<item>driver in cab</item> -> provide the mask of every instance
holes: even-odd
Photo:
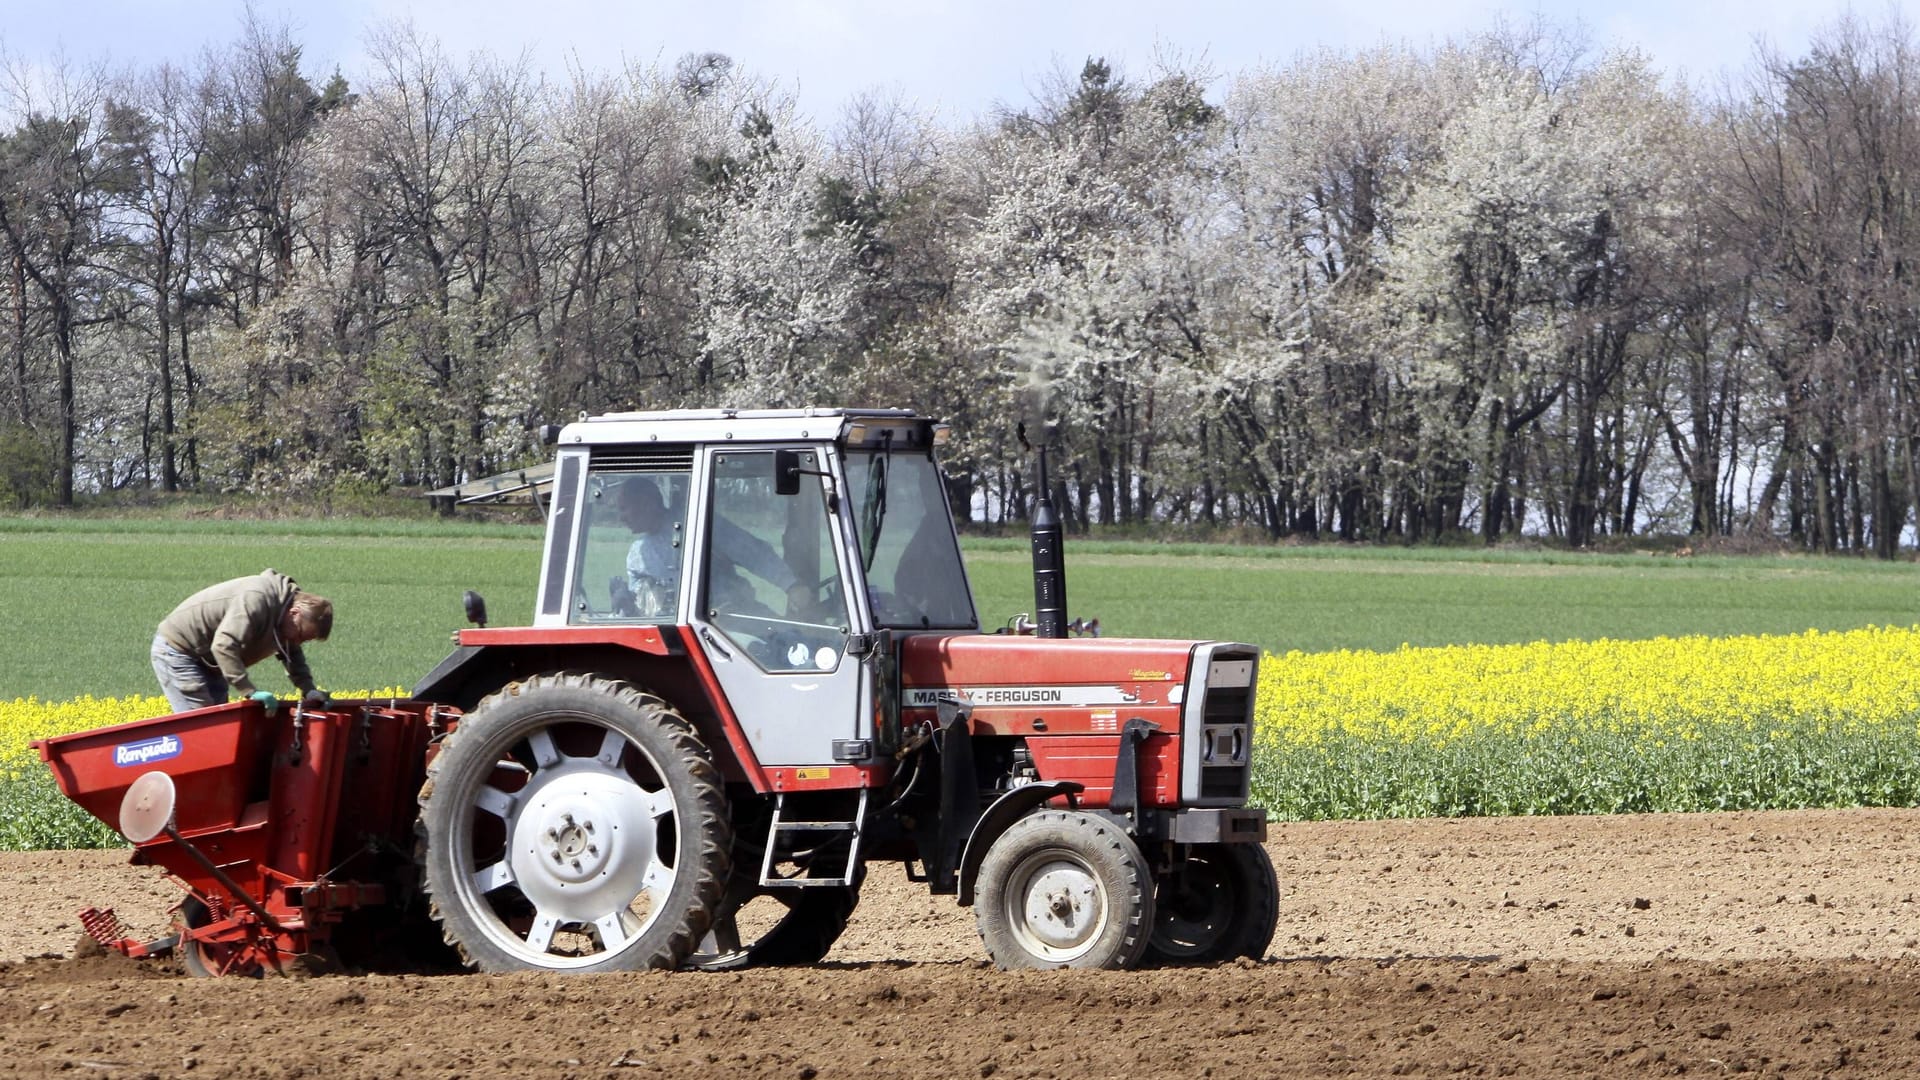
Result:
[[[620,484],[617,503],[623,524],[635,533],[626,557],[626,596],[616,597],[616,611],[644,618],[669,617],[676,610],[680,583],[684,498],[674,500],[672,512],[654,476],[634,476]],[[759,601],[748,574],[785,593],[789,615],[804,611],[814,601],[810,591],[773,546],[716,512],[713,519],[711,601],[720,612],[771,616],[775,614]]]

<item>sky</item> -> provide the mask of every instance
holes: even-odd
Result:
[[[1705,83],[1748,65],[1758,41],[1797,56],[1815,33],[1851,10],[1874,23],[1920,10],[1920,0],[1877,0],[1852,6],[1835,0],[1542,0],[1520,4],[1473,0],[1244,0],[784,0],[332,0],[326,3],[253,0],[254,11],[269,24],[289,26],[315,75],[340,70],[352,81],[364,64],[366,34],[381,25],[405,21],[456,58],[482,51],[509,58],[527,52],[535,69],[559,78],[569,64],[609,72],[629,63],[666,65],[688,52],[721,51],[745,70],[794,92],[802,113],[828,120],[861,91],[879,89],[951,120],[978,117],[1001,105],[1022,107],[1057,73],[1075,74],[1088,56],[1104,56],[1126,75],[1150,75],[1157,53],[1203,60],[1222,77],[1324,48],[1348,51],[1392,41],[1425,46],[1540,15],[1560,26],[1583,26],[1596,45],[1636,47],[1666,74]],[[35,64],[62,52],[73,61],[106,59],[137,66],[191,60],[202,48],[235,40],[247,0],[0,0],[0,49]]]

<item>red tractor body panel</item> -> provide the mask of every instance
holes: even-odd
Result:
[[[519,628],[487,628],[460,630],[459,643],[464,646],[575,646],[597,644],[614,644],[640,652],[656,655],[668,655],[671,651],[664,634],[671,633],[676,628],[645,625],[641,626],[598,626]]]
[[[1144,719],[1159,728],[1142,746],[1139,761],[1140,795],[1145,806],[1179,806],[1181,718],[1194,642],[1164,640],[973,635],[910,635],[901,644],[901,701],[904,726],[932,720],[942,699],[971,705],[970,728],[975,735],[1023,737],[1041,780],[1071,780],[1085,786],[1081,802],[1096,807],[1108,805],[1124,726],[1131,719]]]

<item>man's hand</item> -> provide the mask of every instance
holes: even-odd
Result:
[[[275,715],[280,702],[277,696],[270,691],[260,690],[249,695],[249,699],[261,705],[266,715],[270,717]]]
[[[306,692],[302,700],[302,708],[309,710],[325,710],[331,705],[331,696],[323,690],[316,688]]]
[[[633,588],[625,575],[614,575],[609,579],[610,609],[612,614],[619,617],[636,617],[640,615],[639,605]]]

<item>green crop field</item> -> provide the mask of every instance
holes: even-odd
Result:
[[[1920,623],[1920,573],[1911,564],[1832,559],[1574,555],[1472,550],[1182,546],[1068,541],[1068,588],[1072,614],[1099,618],[1108,635],[1220,638],[1248,641],[1270,650],[1391,649],[1401,646],[1789,632]],[[154,627],[178,600],[208,583],[273,566],[337,602],[336,633],[308,653],[324,686],[359,689],[409,686],[446,653],[449,633],[461,625],[460,593],[479,589],[499,626],[525,622],[531,610],[540,553],[536,526],[359,522],[202,522],[0,519],[0,700],[32,696],[44,700],[155,692],[146,655]],[[1028,555],[1020,540],[969,540],[967,560],[983,623],[990,629],[1033,607]]]
[[[1100,618],[1105,633],[1138,636],[1207,637],[1246,641],[1275,652],[1565,640],[1790,632],[1920,623],[1920,571],[1910,564],[1831,559],[1579,555],[1444,549],[1162,547],[1068,541],[1068,594],[1073,614]],[[968,565],[985,620],[1032,608],[1029,561],[1022,543],[997,541],[969,544]]]

